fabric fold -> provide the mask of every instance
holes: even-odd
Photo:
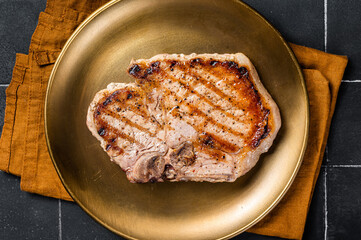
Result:
[[[16,61],[11,82],[6,92],[6,104],[4,124],[0,144],[0,169],[4,171],[21,177],[21,190],[71,201],[71,198],[63,186],[52,163],[46,145],[44,125],[44,102],[49,77],[54,64],[63,46],[72,33],[87,16],[108,1],[82,0],[48,0],[46,10],[40,14],[37,28],[33,34],[29,50],[29,55],[17,54]],[[299,172],[292,186],[278,205],[263,219],[248,232],[293,239],[302,239],[306,219],[314,188],[320,169],[333,113],[341,80],[347,63],[347,57],[334,55],[306,47],[290,44],[298,61],[302,67],[309,97],[310,109],[310,128],[308,144],[303,162]]]
[[[27,121],[27,102],[29,85],[28,81],[30,72],[29,73],[28,56],[24,54],[17,54],[11,82],[6,91],[6,105],[4,121],[1,140],[0,141],[0,169],[8,173],[20,176],[22,171],[24,147],[24,131],[27,125],[21,125]]]

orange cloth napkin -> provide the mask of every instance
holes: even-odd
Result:
[[[74,30],[89,14],[109,0],[48,0],[46,10],[40,14],[38,25],[32,37],[28,55],[17,54],[11,83],[6,91],[6,104],[4,124],[0,144],[0,169],[4,171],[21,177],[21,189],[25,191],[67,200],[72,200],[64,188],[54,168],[47,149],[44,132],[44,103],[47,84],[53,65],[64,44]],[[331,120],[334,110],[338,91],[347,61],[346,57],[333,55],[312,49],[290,44],[299,62],[303,69],[310,101],[310,129],[308,145],[302,166],[291,188],[276,208],[259,223],[248,232],[294,239],[301,239],[303,234],[307,214],[322,160]]]

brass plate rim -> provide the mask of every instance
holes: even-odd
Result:
[[[309,135],[309,99],[303,74],[300,66],[296,58],[294,53],[279,31],[272,25],[258,12],[247,4],[240,0],[232,0],[234,3],[242,5],[262,20],[273,31],[281,41],[289,54],[297,70],[299,76],[301,80],[301,84],[305,99],[307,103],[305,117],[305,125],[304,138],[302,144],[302,148],[295,168],[289,180],[281,192],[268,208],[261,213],[258,217],[246,225],[231,233],[218,239],[229,239],[240,234],[253,226],[261,220],[280,202],[291,186],[302,164],[306,148]],[[64,45],[55,63],[50,75],[46,91],[44,111],[45,134],[46,142],[50,157],[53,164],[60,179],[66,190],[72,198],[81,208],[85,212],[100,224],[116,234],[117,234],[128,239],[137,239],[117,230],[104,222],[96,216],[88,209],[87,209],[71,190],[67,183],[65,181],[56,162],[52,152],[52,145],[49,138],[48,129],[48,120],[47,111],[50,91],[55,77],[56,72],[63,57],[69,47],[73,41],[87,24],[104,11],[114,5],[124,0],[112,0],[96,10],[85,19],[76,29]]]

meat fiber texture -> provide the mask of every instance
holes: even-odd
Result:
[[[92,134],[100,141],[101,146],[113,162],[117,163],[125,172],[130,182],[136,183],[174,181],[232,182],[249,171],[257,162],[261,154],[269,150],[281,126],[281,120],[278,107],[262,84],[254,67],[248,58],[242,53],[234,54],[161,54],[148,59],[132,60],[127,72],[135,79],[135,83],[112,83],[96,94],[88,110],[87,125]]]

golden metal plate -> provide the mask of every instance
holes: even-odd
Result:
[[[293,54],[278,32],[261,16],[242,2],[231,0],[115,0],[102,7],[89,17],[74,33],[64,47],[54,67],[50,80],[47,94],[45,116],[48,146],[55,166],[66,188],[77,203],[90,215],[105,227],[127,238],[142,239],[220,239],[235,236],[253,225],[268,213],[280,200],[291,184],[301,164],[308,132],[308,99],[302,74]],[[259,162],[253,170],[233,183],[200,183],[192,182],[141,184],[130,184],[121,169],[112,162],[86,127],[85,121],[88,106],[96,92],[106,87],[109,82],[129,82],[134,80],[127,76],[126,69],[132,58],[147,58],[160,53],[181,53],[188,54],[193,53],[230,53],[243,52],[252,60],[257,69],[262,81],[277,103],[282,114],[282,127],[270,151],[262,156]]]

